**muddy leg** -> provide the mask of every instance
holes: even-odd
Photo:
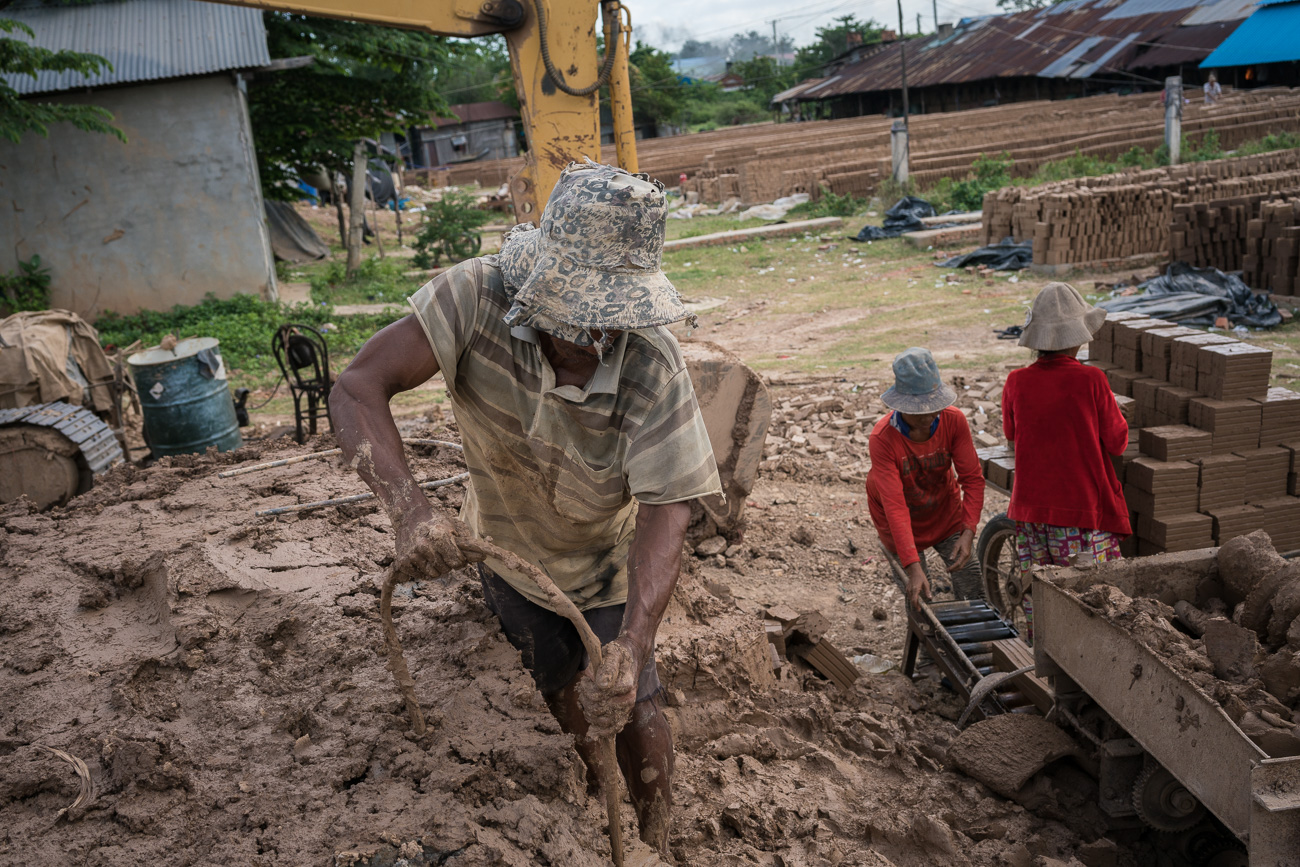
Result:
[[[639,819],[640,837],[648,845],[659,851],[665,860],[669,860],[668,844],[672,806],[671,777],[675,763],[672,732],[656,695],[635,704],[631,718],[616,740],[618,759]]]
[[[616,740],[617,758],[638,816],[641,840],[659,852],[665,860],[669,859],[668,842],[671,808],[671,776],[674,765],[674,751],[671,729],[656,696],[636,704],[629,721]],[[576,695],[576,680],[557,693],[546,697],[548,705],[565,731],[575,735],[575,745],[588,769],[589,792],[595,793],[598,776],[597,754],[593,744],[585,736],[588,728]]]

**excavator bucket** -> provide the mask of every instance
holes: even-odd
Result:
[[[705,512],[723,535],[740,528],[746,501],[756,481],[772,411],[771,397],[760,377],[737,356],[715,344],[703,341],[683,341],[681,347],[714,452],[725,496],[713,496],[701,500]]]

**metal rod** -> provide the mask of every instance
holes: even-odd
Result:
[[[273,516],[306,511],[318,508],[348,504],[365,501],[374,498],[374,493],[368,493],[307,503],[255,511],[254,515],[258,517]],[[465,472],[455,476],[439,480],[419,483],[418,487],[425,490],[433,489],[467,480],[470,474]]]
[[[218,478],[229,478],[266,469],[290,465],[309,460],[319,459],[336,455],[343,453],[340,448],[336,448],[319,452],[306,454],[217,473]],[[440,445],[463,451],[463,445],[454,442],[432,439],[403,438],[402,442],[409,445]]]

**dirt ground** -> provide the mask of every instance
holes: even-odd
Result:
[[[498,865],[596,865],[609,863],[604,818],[569,738],[560,732],[468,573],[399,588],[396,618],[431,730],[419,740],[408,733],[402,701],[385,666],[377,595],[394,546],[387,520],[371,502],[263,519],[253,511],[360,492],[363,483],[332,461],[313,461],[222,480],[219,469],[332,447],[328,434],[299,446],[281,435],[290,419],[282,402],[255,416],[248,446],[231,455],[165,459],[151,468],[119,467],[67,507],[39,515],[11,505],[0,520],[0,864]],[[863,675],[845,692],[794,660],[774,670],[760,617],[770,606],[819,611],[831,621],[828,638],[848,655],[899,661],[904,637],[903,603],[884,563],[864,504],[865,435],[878,417],[892,353],[914,343],[933,347],[977,434],[998,435],[996,387],[1025,354],[991,331],[1023,320],[1023,304],[1041,282],[936,274],[930,254],[893,241],[865,248],[820,249],[819,238],[670,254],[665,267],[687,295],[726,297],[694,334],[737,351],[767,376],[777,410],[771,446],[748,504],[748,530],[722,555],[691,558],[660,633],[658,658],[678,747],[672,852],[682,865],[1074,867],[1159,863],[1148,844],[1132,834],[1102,837],[1091,784],[1078,773],[1047,779],[1030,812],[948,767],[946,753],[961,706],[935,679],[907,680],[894,669]],[[456,438],[440,381],[393,401],[404,433]],[[458,455],[420,446],[416,475],[433,480],[459,472]],[[84,762],[91,793],[80,802],[77,771],[48,747]],[[458,508],[462,489],[451,485],[437,495],[447,510]],[[989,493],[985,518],[1005,508],[1005,499]]]
[[[408,734],[402,703],[384,664],[377,595],[393,544],[385,516],[371,502],[266,520],[253,511],[356,492],[361,482],[331,461],[316,461],[220,480],[222,468],[330,447],[325,435],[301,447],[282,437],[224,456],[165,459],[151,469],[119,468],[68,508],[41,515],[13,505],[3,513],[0,603],[0,863],[120,865],[165,861],[180,864],[603,864],[609,856],[599,804],[587,796],[584,769],[466,574],[404,587],[397,598],[398,623],[431,727],[423,740]],[[958,708],[951,694],[929,679],[914,686],[895,671],[866,674],[846,693],[795,661],[774,672],[759,616],[770,605],[822,611],[832,623],[828,638],[847,653],[899,659],[903,634],[901,598],[882,563],[857,478],[841,479],[837,460],[814,452],[773,456],[750,499],[750,527],[730,557],[692,558],[662,629],[658,657],[678,747],[672,851],[683,865],[997,865],[1138,863],[1141,851],[1099,837],[1086,792],[1064,784],[1033,814],[945,766]],[[793,375],[772,382],[779,415],[808,395],[839,394],[849,411],[870,412],[878,391],[840,377]],[[402,421],[407,433],[454,437],[451,415],[434,404]],[[416,475],[437,479],[458,471],[456,453],[417,446]],[[43,749],[54,747],[85,761],[94,790],[89,802],[59,816],[79,795],[75,770]],[[459,487],[438,496],[448,509],[459,506]]]

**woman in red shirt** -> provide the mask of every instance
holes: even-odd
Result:
[[[983,598],[980,564],[972,551],[975,530],[983,507],[984,482],[965,415],[952,406],[957,394],[942,382],[930,351],[914,347],[898,355],[893,364],[896,382],[880,399],[892,411],[874,426],[868,446],[871,464],[866,483],[870,515],[885,549],[897,556],[908,577],[907,598],[915,606],[921,597],[931,599],[929,580],[919,552],[932,546],[947,565],[957,599]]]
[[[1033,365],[1010,372],[1003,391],[1003,423],[1005,437],[1015,445],[1015,477],[1008,515],[1016,522],[1016,550],[1020,568],[1026,572],[1034,565],[1070,565],[1079,560],[1099,562],[1120,558],[1119,541],[1131,532],[1127,506],[1110,455],[1121,455],[1128,445],[1128,427],[1103,371],[1081,364],[1076,357],[1081,345],[1092,339],[1107,313],[1088,304],[1077,290],[1063,282],[1045,285],[1034,301],[1019,343],[1039,353]]]

